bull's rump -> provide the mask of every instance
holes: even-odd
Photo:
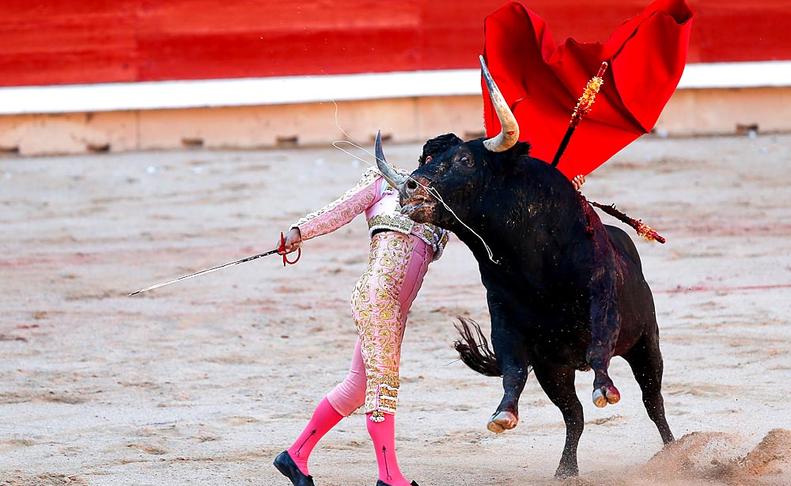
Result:
[[[657,327],[655,311],[652,293],[643,273],[641,261],[638,251],[631,237],[624,231],[616,226],[604,225],[614,249],[621,258],[617,259],[623,279],[620,283],[618,291],[618,303],[621,319],[621,327],[616,347],[615,354],[620,355],[631,347],[643,336],[647,333],[657,333]]]

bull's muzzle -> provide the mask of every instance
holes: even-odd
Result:
[[[403,197],[407,199],[413,197],[416,193],[421,187],[418,183],[416,179],[411,177],[406,180],[400,192]]]
[[[427,223],[432,222],[437,201],[429,192],[428,187],[430,187],[431,181],[425,177],[419,176],[415,177],[413,176],[408,178],[400,190],[401,202],[402,207],[401,212],[417,222]]]

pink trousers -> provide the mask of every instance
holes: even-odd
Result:
[[[409,309],[421,286],[428,266],[433,256],[433,250],[417,237],[392,231],[383,231],[372,236],[367,269],[357,282],[351,300],[353,314],[358,335],[349,372],[346,378],[326,395],[328,400],[338,413],[347,416],[365,404],[365,413],[371,413],[371,420],[380,421],[384,419],[383,413],[395,413],[398,399],[400,351]]]

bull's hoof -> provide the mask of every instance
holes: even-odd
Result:
[[[608,403],[611,404],[615,404],[619,402],[621,397],[620,393],[614,385],[609,385],[606,389],[605,395]]]
[[[604,408],[607,404],[607,400],[604,393],[602,389],[594,389],[592,396],[592,400],[594,405],[599,408]]]
[[[490,419],[487,425],[488,430],[494,433],[498,434],[511,429],[515,428],[518,423],[518,417],[510,411],[498,411]]]
[[[595,406],[599,408],[602,408],[609,404],[614,404],[620,402],[620,393],[614,385],[608,385],[596,389],[593,391],[592,400]]]

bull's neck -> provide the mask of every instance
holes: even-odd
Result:
[[[488,267],[498,270],[512,266],[512,256],[505,251],[494,237],[490,233],[483,230],[478,225],[471,225],[475,231],[475,234],[466,228],[455,232],[458,237],[472,252],[481,267]]]
[[[578,204],[570,199],[574,193],[560,194],[534,186],[526,179],[521,186],[522,190],[501,193],[491,189],[486,191],[477,202],[480,211],[470,211],[473,215],[466,222],[474,231],[461,227],[456,233],[460,240],[469,247],[481,266],[502,271],[541,272],[558,260],[552,255],[563,251],[563,242],[570,241],[570,233],[578,217]],[[492,262],[481,239],[490,247],[496,264]],[[491,187],[502,187],[493,183]]]
[[[477,201],[483,209],[476,212],[463,222],[470,228],[461,225],[454,231],[459,238],[473,253],[477,261],[484,266],[496,265],[500,269],[511,266],[519,250],[513,244],[517,232],[516,228],[525,226],[525,215],[517,215],[518,220],[509,220],[508,216],[515,213],[516,206],[515,201],[504,198],[496,200],[497,194],[485,194]],[[494,201],[498,203],[486,205],[484,201]],[[487,247],[491,252],[491,259]]]

